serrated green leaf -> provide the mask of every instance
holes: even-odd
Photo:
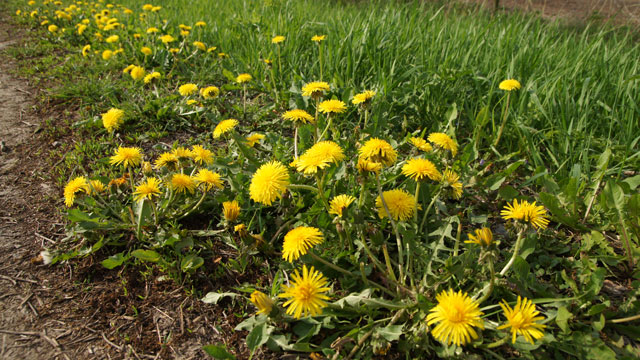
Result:
[[[375,332],[376,332],[376,334],[382,337],[386,340],[390,342],[398,340],[399,338],[403,333],[402,328],[403,330],[403,325],[389,325],[383,328],[377,328]]]

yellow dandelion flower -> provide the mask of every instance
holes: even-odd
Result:
[[[239,216],[240,212],[240,208],[238,203],[235,199],[234,201],[227,201],[223,202],[223,216],[227,222],[234,222]]]
[[[153,7],[153,5],[149,4],[144,4],[142,7],[143,10],[146,11],[151,11]]]
[[[547,212],[543,206],[536,205],[536,202],[530,203],[525,200],[519,202],[515,198],[512,204],[507,204],[501,212],[501,215],[505,221],[510,219],[532,225],[535,229],[545,229],[549,222]]]
[[[48,31],[52,33],[54,33],[58,31],[59,29],[58,25],[52,24],[48,26]]]
[[[182,159],[192,158],[192,152],[184,147],[177,147],[173,149],[172,152],[179,160]]]
[[[154,162],[154,166],[157,168],[170,167],[175,167],[178,163],[178,158],[174,153],[168,152],[164,152],[166,153],[161,154],[158,159]]]
[[[482,227],[481,229],[477,229],[474,231],[475,235],[470,233],[468,235],[469,240],[465,241],[465,243],[474,243],[481,246],[488,247],[493,243],[493,235],[490,229],[486,227]]]
[[[467,344],[473,339],[478,337],[474,327],[484,329],[484,322],[480,316],[484,314],[479,310],[479,304],[465,293],[461,291],[456,293],[451,288],[447,291],[442,291],[436,298],[439,304],[431,309],[426,319],[429,326],[438,323],[431,331],[432,335],[438,340],[449,345],[453,343],[459,346]]]
[[[213,163],[213,153],[209,150],[199,145],[194,145],[190,151],[190,156],[196,163],[201,164],[205,164],[209,165],[209,164]]]
[[[145,69],[142,67],[138,66],[134,66],[130,71],[130,76],[131,76],[133,80],[137,81],[142,79],[145,77],[146,73]]]
[[[82,35],[87,28],[87,25],[82,24],[81,23],[78,27],[77,31],[78,35]]]
[[[194,181],[194,178],[188,175],[180,173],[172,174],[170,185],[172,189],[178,193],[187,193],[185,192],[193,193],[196,185]]]
[[[382,164],[377,162],[373,162],[365,159],[359,156],[358,161],[356,167],[359,172],[362,173],[367,173],[371,172],[375,173],[379,173],[382,167]]]
[[[258,310],[257,314],[263,314],[268,315],[271,311],[275,302],[269,297],[265,294],[261,292],[256,290],[251,294],[250,299],[251,303],[255,305]]]
[[[285,37],[283,36],[276,36],[271,39],[272,44],[278,44],[284,41],[285,39]]]
[[[252,80],[252,76],[251,75],[247,73],[242,73],[244,74],[239,74],[236,78],[236,82],[239,83],[244,83],[248,82]]]
[[[64,189],[65,206],[71,207],[75,200],[76,194],[81,192],[88,193],[89,191],[89,185],[85,177],[79,176],[68,182]]]
[[[214,53],[217,48],[218,47],[213,46],[213,47],[208,48],[207,51],[209,53]]]
[[[154,80],[155,79],[159,79],[161,78],[161,74],[159,72],[155,71],[145,76],[143,80],[144,84],[148,84]]]
[[[168,44],[175,41],[175,38],[173,36],[169,35],[162,35],[164,36],[160,36],[159,38],[163,44]]]
[[[295,164],[296,170],[307,175],[317,173],[318,170],[328,167],[333,163],[337,163],[343,160],[345,157],[343,150],[338,144],[332,141],[322,141],[314,145],[298,158]]]
[[[327,306],[326,300],[330,299],[324,293],[329,292],[328,281],[318,270],[317,272],[312,266],[309,270],[304,264],[302,277],[297,269],[292,276],[291,286],[283,285],[284,292],[277,297],[289,299],[282,305],[289,308],[285,312],[297,319],[307,315],[315,316],[321,314],[323,308]]]
[[[326,35],[314,35],[311,39],[311,41],[318,42],[318,43],[325,40],[326,39]]]
[[[451,151],[452,155],[454,156],[457,154],[458,146],[456,142],[450,137],[446,134],[442,133],[432,133],[428,136],[428,140],[435,145],[440,148]]]
[[[423,138],[415,137],[411,137],[413,138],[410,138],[411,143],[418,149],[424,152],[428,152],[432,151],[433,148],[432,148],[431,144],[427,143]]]
[[[361,93],[355,95],[353,99],[352,100],[353,105],[364,104],[368,102],[376,95],[375,91],[368,90]]]
[[[133,64],[131,64],[129,65],[122,70],[123,74],[127,74],[136,66]]]
[[[105,42],[110,43],[114,43],[119,41],[119,36],[117,35],[111,35],[105,39]]]
[[[347,207],[357,199],[350,195],[346,195],[342,194],[344,195],[339,195],[334,197],[330,202],[330,207],[329,214],[337,215],[338,217],[342,217],[343,211]]]
[[[116,108],[111,108],[105,113],[101,114],[103,125],[108,132],[118,129],[123,122],[124,115],[124,111]]]
[[[496,328],[499,329],[503,329],[511,327],[512,338],[512,342],[515,343],[518,334],[524,336],[526,340],[532,344],[534,344],[534,339],[541,339],[544,335],[543,330],[547,325],[537,323],[535,322],[545,318],[541,316],[537,316],[539,314],[531,300],[518,296],[516,305],[512,309],[504,299],[500,305],[504,312],[504,314],[507,319],[507,323]]]
[[[517,90],[521,88],[521,85],[519,81],[514,79],[509,79],[502,81],[499,85],[499,89],[506,91],[508,91]]]
[[[146,30],[147,35],[148,34],[151,34],[159,32],[159,29],[155,27],[151,27]]]
[[[220,122],[215,128],[213,132],[213,138],[218,138],[224,134],[229,132],[235,128],[239,123],[238,120],[234,119],[228,119]]]
[[[142,47],[141,50],[142,53],[147,56],[151,55],[153,52],[151,48],[147,47]]]
[[[328,100],[321,102],[318,107],[320,112],[322,113],[329,114],[336,114],[343,113],[346,109],[346,104],[343,102],[339,100]]]
[[[99,194],[105,191],[106,190],[106,186],[105,185],[102,181],[98,180],[90,180],[89,183],[89,190],[88,192],[90,195]]]
[[[251,134],[250,136],[246,137],[248,147],[254,147],[256,143],[265,138],[265,135],[256,133],[257,134]]]
[[[89,43],[82,48],[82,55],[83,57],[87,57],[91,52],[90,53],[91,47],[91,46]]]
[[[322,243],[324,240],[323,235],[319,229],[312,227],[307,227],[303,226],[291,230],[285,235],[283,245],[283,259],[291,262],[298,259],[300,256],[305,255],[312,246]]]
[[[178,48],[170,48],[169,51],[170,53],[175,54],[179,53],[180,51],[180,49]]]
[[[153,173],[153,169],[151,163],[147,161],[143,161],[141,165],[142,172],[146,175],[149,175]]]
[[[114,54],[115,53],[111,50],[104,50],[102,53],[102,59],[106,61],[110,59]]]
[[[289,175],[285,166],[281,163],[277,161],[272,161],[262,165],[253,175],[249,189],[251,199],[265,205],[271,205],[277,198],[281,198],[286,189],[289,184]]]
[[[209,87],[202,88],[200,91],[200,95],[205,99],[211,99],[215,98],[219,95],[220,91],[218,87],[214,86],[207,86]]]
[[[195,41],[191,44],[200,50],[202,51],[206,51],[207,50],[207,46],[202,42],[198,41]]]
[[[207,25],[206,22],[202,21],[199,21],[195,23],[194,26],[197,27],[205,27]]]
[[[456,199],[460,199],[462,195],[463,191],[463,186],[459,179],[459,175],[449,169],[444,171],[442,178],[444,182],[446,187],[450,187],[451,196]]]
[[[304,110],[298,109],[294,109],[285,112],[281,117],[285,120],[292,121],[296,125],[300,125],[306,123],[313,123],[315,118]]]
[[[396,162],[397,157],[397,153],[389,143],[383,140],[376,138],[372,138],[367,141],[359,150],[360,156],[364,159],[369,161],[383,164],[387,166],[391,165]]]
[[[442,176],[434,164],[430,161],[426,159],[420,158],[412,158],[405,163],[402,168],[402,174],[412,179],[417,182],[422,181],[428,178],[435,181],[440,181]]]
[[[205,191],[213,190],[214,188],[221,189],[225,186],[221,178],[220,174],[207,169],[200,169],[195,177],[195,181],[197,182],[198,186],[203,185]]]
[[[218,58],[222,59],[224,58],[228,58],[229,56],[229,55],[223,52],[219,52],[221,53],[218,53]]]
[[[181,85],[178,89],[178,92],[183,96],[189,96],[194,94],[198,91],[198,87],[196,84],[190,83],[189,83]]]
[[[160,186],[160,180],[154,177],[146,178],[146,181],[136,187],[135,191],[133,193],[135,201],[139,201],[145,199],[151,200],[154,196],[158,197],[161,193]]]
[[[123,165],[125,168],[139,165],[142,160],[142,153],[140,148],[134,147],[120,147],[115,150],[115,154],[110,159],[110,165]]]
[[[326,92],[330,91],[330,87],[328,83],[324,82],[312,82],[305,84],[302,88],[302,96],[313,97],[315,98],[321,96]]]
[[[395,189],[383,192],[384,199],[389,209],[389,212],[394,220],[405,221],[413,217],[415,205],[415,197],[401,189]],[[376,199],[376,206],[378,210],[378,214],[381,219],[387,217],[387,214],[381,199],[379,195]]]

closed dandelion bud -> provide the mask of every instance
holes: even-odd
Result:
[[[226,221],[229,222],[234,222],[239,216],[240,212],[240,208],[237,201],[233,200],[235,201],[229,201],[223,202],[223,215]]]
[[[338,233],[342,233],[344,232],[344,228],[341,223],[338,222],[334,225],[336,226],[336,230]]]
[[[153,169],[151,163],[147,161],[144,161],[142,164],[141,169],[142,167],[142,171],[145,175],[149,175],[153,173]]]
[[[274,302],[270,297],[265,294],[257,290],[252,293],[250,297],[250,301],[255,305],[258,310],[257,313],[260,314],[266,314],[266,315],[270,314],[273,308]]]

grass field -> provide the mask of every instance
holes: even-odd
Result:
[[[246,345],[252,357],[264,351],[314,353],[333,358],[407,357],[584,358],[609,359],[638,356],[638,325],[640,207],[639,46],[632,32],[595,25],[568,27],[523,14],[490,14],[476,8],[425,2],[255,1],[163,1],[159,6],[124,0],[115,5],[12,1],[17,18],[43,40],[13,51],[18,59],[62,47],[64,61],[54,55],[43,57],[37,67],[22,68],[24,76],[61,83],[48,95],[77,109],[78,122],[47,125],[47,133],[74,138],[60,166],[51,170],[64,186],[64,211],[69,221],[69,236],[54,252],[56,263],[93,255],[108,269],[138,265],[159,269],[214,306],[221,298],[243,299],[260,311],[239,325],[237,331],[248,331]],[[257,280],[203,294],[198,289],[204,279],[215,282],[224,273],[250,275]],[[216,359],[232,358],[239,350],[212,343],[205,351]],[[625,290],[612,292],[610,283]]]

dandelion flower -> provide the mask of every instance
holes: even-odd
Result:
[[[315,118],[304,110],[298,109],[294,109],[285,112],[282,116],[283,119],[291,121],[296,125],[301,125],[305,123],[313,123]]]
[[[326,35],[314,35],[310,40],[318,43],[325,40],[326,39]]]
[[[176,54],[180,52],[180,49],[178,48],[170,48],[169,51],[171,54]]]
[[[435,181],[439,181],[442,176],[434,164],[430,161],[426,159],[420,158],[414,158],[409,160],[403,165],[402,170],[402,174],[412,179],[417,182],[422,181],[428,178]]]
[[[547,218],[547,213],[543,206],[536,205],[536,202],[530,203],[524,200],[519,202],[515,198],[512,204],[507,204],[501,212],[501,216],[506,220],[513,219],[511,220],[519,221],[530,224],[537,229],[545,229],[550,221]]]
[[[415,206],[415,201],[414,196],[401,189],[395,189],[383,192],[384,199],[388,207],[389,212],[394,220],[405,221],[413,217]],[[376,206],[378,210],[378,214],[381,219],[387,217],[387,214],[381,199],[379,195],[376,199]]]
[[[228,119],[220,122],[215,128],[213,132],[213,136],[214,138],[218,138],[222,135],[232,130],[239,124],[238,120],[234,119]]]
[[[131,72],[130,71],[136,66],[132,64],[129,65],[122,70],[123,74],[127,74]]]
[[[474,327],[484,329],[484,322],[480,316],[484,314],[479,310],[479,304],[465,293],[461,291],[456,293],[451,288],[447,291],[442,291],[436,298],[439,304],[432,309],[426,319],[429,326],[438,323],[431,331],[432,335],[438,340],[449,345],[454,342],[457,346],[464,345],[478,337]]]
[[[325,82],[311,82],[306,84],[302,88],[302,95],[304,96],[316,98],[322,96],[324,92],[329,92],[330,88],[329,84]]]
[[[102,53],[102,59],[106,61],[110,59],[114,54],[115,53],[111,50],[104,50]]]
[[[187,84],[182,85],[178,88],[178,92],[183,96],[189,96],[195,94],[198,90],[198,86],[195,84],[191,83],[187,83]]]
[[[224,185],[220,175],[217,173],[207,169],[200,169],[194,178],[198,185],[203,185],[205,192],[215,188],[222,189]]]
[[[240,213],[240,208],[238,203],[235,199],[234,201],[227,201],[223,202],[223,216],[227,222],[234,222],[238,217]]]
[[[83,57],[87,57],[91,52],[90,53],[91,47],[91,46],[89,43],[82,48],[82,55]]]
[[[52,24],[48,26],[48,31],[52,33],[54,33],[58,31],[59,29],[58,25]]]
[[[159,29],[155,27],[151,27],[146,30],[147,35],[148,34],[150,34],[159,32]]]
[[[303,273],[301,277],[297,269],[291,277],[291,286],[283,285],[284,292],[277,297],[289,299],[282,305],[287,307],[286,313],[293,316],[296,319],[309,315],[313,316],[322,314],[322,309],[328,305],[324,300],[330,299],[324,293],[329,292],[328,281],[319,271],[317,271],[312,267],[309,269],[303,264]]]
[[[317,173],[318,170],[328,167],[333,163],[337,163],[343,160],[345,157],[343,150],[338,144],[332,141],[322,141],[314,145],[298,158],[295,164],[297,171],[302,172],[307,175]]]
[[[307,254],[309,248],[315,245],[322,243],[324,240],[323,236],[319,229],[312,227],[303,227],[305,226],[293,229],[286,234],[284,238],[283,249],[283,259],[291,262],[298,259],[301,256]]]
[[[168,44],[176,40],[175,39],[173,36],[169,35],[162,35],[164,36],[160,36],[160,38],[159,38],[163,44]]]
[[[511,327],[512,338],[512,342],[515,343],[518,334],[524,336],[526,340],[532,344],[534,344],[534,339],[539,339],[544,336],[543,329],[547,326],[535,322],[544,319],[542,316],[536,316],[540,314],[529,299],[518,296],[516,304],[514,308],[510,307],[504,299],[500,305],[504,312],[504,314],[507,319],[507,323],[496,328],[499,329],[503,329]]]
[[[87,192],[91,195],[98,194],[104,192],[106,188],[104,183],[102,181],[98,180],[90,180],[89,183],[89,192]]]
[[[194,26],[197,27],[205,27],[207,25],[206,22],[202,21],[199,21],[195,23]]]
[[[252,293],[250,297],[250,301],[255,305],[258,310],[257,314],[263,314],[268,315],[271,311],[275,302],[269,297],[265,294],[257,290]]]
[[[200,95],[205,99],[211,99],[215,98],[219,95],[220,91],[218,87],[214,86],[209,86],[200,90]]]
[[[151,82],[155,79],[159,79],[161,78],[161,74],[158,72],[155,71],[145,76],[143,80],[144,84],[147,84]]]
[[[418,149],[425,152],[429,152],[433,149],[431,145],[428,143],[422,138],[417,137],[413,137],[411,138],[410,139],[411,143]]]
[[[195,41],[191,44],[200,50],[202,51],[206,51],[207,50],[207,46],[202,42],[198,41]]]
[[[451,193],[452,197],[456,199],[460,199],[462,195],[463,191],[462,189],[463,185],[459,180],[459,175],[451,170],[445,170],[442,176],[446,186],[451,188]]]
[[[151,11],[153,7],[153,5],[149,4],[144,4],[142,7],[143,10],[146,11]]]
[[[190,156],[194,161],[195,162],[199,164],[211,164],[213,161],[213,153],[209,150],[199,145],[194,145],[190,151]]]
[[[370,172],[379,173],[382,167],[382,163],[373,162],[365,159],[359,156],[358,161],[356,167],[359,172],[362,173],[368,173]]]
[[[347,207],[357,199],[350,195],[346,195],[342,194],[344,195],[339,195],[334,197],[330,202],[330,207],[329,214],[333,214],[339,216],[337,217],[342,217],[343,211]]]
[[[158,159],[154,162],[154,166],[157,168],[170,167],[176,166],[178,163],[178,158],[174,153],[168,152],[164,152],[166,153],[161,154]]]
[[[376,95],[375,91],[368,90],[361,93],[355,95],[353,99],[352,98],[352,103],[355,105],[367,103],[369,101]]]
[[[65,186],[64,191],[65,205],[70,208],[73,204],[77,193],[82,192],[89,193],[89,185],[85,177],[80,176],[73,179]]]
[[[112,131],[118,129],[123,122],[124,115],[124,111],[116,108],[110,108],[107,112],[102,114],[102,119],[103,125],[107,131],[111,132]]]
[[[397,157],[397,153],[389,143],[383,140],[376,138],[372,138],[365,143],[359,150],[360,155],[363,159],[374,162],[383,164],[387,166],[391,165],[396,161]]]
[[[172,175],[170,182],[171,188],[178,193],[187,193],[185,192],[193,193],[195,186],[194,178],[188,175],[180,173],[177,173]]]
[[[251,75],[247,73],[242,73],[244,74],[239,74],[236,78],[236,82],[239,83],[244,83],[248,82],[252,80],[252,76]]]
[[[142,53],[147,56],[151,55],[153,52],[151,48],[147,47],[142,47],[141,50]]]
[[[123,165],[125,168],[139,165],[142,160],[142,153],[140,148],[134,147],[120,147],[115,150],[115,154],[110,159],[110,165]]]
[[[143,79],[145,77],[146,73],[145,69],[139,66],[135,66],[131,69],[130,74],[130,76],[136,81]]]
[[[112,35],[106,38],[108,39],[105,39],[105,42],[110,43],[114,43],[119,41],[119,36],[117,35]]]
[[[450,137],[446,134],[442,133],[432,133],[428,136],[428,140],[435,145],[443,149],[451,151],[451,152],[454,157],[457,153],[458,146],[456,142]]]
[[[493,242],[493,235],[490,229],[486,227],[482,227],[481,229],[475,229],[475,235],[470,233],[468,235],[469,240],[465,241],[465,243],[474,243],[478,245],[486,247],[490,246]]]
[[[284,41],[285,39],[285,37],[283,36],[276,36],[271,39],[272,44],[278,44]]]
[[[339,100],[328,100],[321,102],[318,107],[318,108],[321,113],[330,114],[336,114],[343,113],[346,109],[346,104],[343,102]]]
[[[520,82],[514,79],[508,79],[503,81],[499,84],[499,88],[502,90],[507,91],[517,90],[521,88],[521,86]]]
[[[161,192],[160,187],[160,180],[154,177],[146,178],[146,181],[136,187],[135,191],[133,193],[135,202],[144,199],[152,200],[153,196],[159,196]]]
[[[253,175],[249,189],[251,199],[257,202],[267,205],[271,205],[277,198],[281,198],[286,189],[289,184],[289,175],[285,166],[281,163],[277,161],[272,161],[262,165]]]
[[[265,138],[265,135],[261,134],[251,134],[250,136],[246,137],[248,147],[254,147],[256,143]]]

